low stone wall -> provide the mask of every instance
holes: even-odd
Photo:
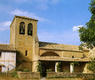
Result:
[[[45,80],[86,80],[88,79],[76,78],[49,78],[47,79]]]
[[[38,72],[34,73],[36,72],[17,72],[19,78],[22,79],[40,79],[40,73]]]
[[[57,72],[58,73],[54,72],[48,72],[45,80],[84,80],[95,79],[95,74],[91,74],[81,73],[71,73],[73,74],[69,73]],[[35,80],[41,80],[40,77],[41,79],[40,74],[41,73],[35,72],[37,73],[33,72],[18,72],[18,77],[21,79],[25,79],[26,80],[30,79]]]
[[[89,79],[95,78],[95,74],[91,74],[83,73],[69,73],[57,72],[58,73],[54,72],[48,72],[47,74],[47,78],[91,78]]]

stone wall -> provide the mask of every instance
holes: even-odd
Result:
[[[54,72],[48,72],[45,80],[86,80],[93,79],[94,78],[95,80],[95,74],[90,74],[76,73],[71,73],[73,74],[69,73],[57,72],[58,73]],[[18,72],[18,75],[20,79],[25,79],[26,80],[31,79],[35,79],[40,80],[41,76],[40,78],[40,73],[26,72]]]
[[[52,72],[48,72],[47,74],[47,78],[83,78],[90,79],[95,78],[95,74],[91,74],[90,72],[90,74],[82,73],[69,73],[57,72],[58,73]]]
[[[38,72],[34,73],[36,72],[18,72],[18,77],[21,79],[40,79],[40,73]]]

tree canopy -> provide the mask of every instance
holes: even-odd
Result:
[[[91,13],[91,17],[89,21],[90,22],[87,22],[85,27],[81,27],[79,30],[79,33],[81,44],[80,46],[86,46],[91,49],[95,47],[95,0],[91,0],[90,4],[89,9]]]

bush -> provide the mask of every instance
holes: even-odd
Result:
[[[17,71],[23,71],[23,69],[19,68],[21,69],[17,69]]]
[[[30,70],[28,69],[24,69],[23,72],[30,72]]]
[[[40,60],[38,63],[37,70],[38,72],[42,72],[42,66]]]
[[[39,61],[37,68],[37,71],[41,73],[39,74],[43,77],[47,76],[46,75],[46,71],[45,66],[42,62]]]
[[[15,78],[19,78],[18,77],[17,71],[15,71],[11,73],[11,76]]]
[[[52,72],[52,69],[47,69],[47,72]]]
[[[93,59],[92,59],[87,68],[93,72],[95,73],[95,58]]]
[[[61,71],[62,67],[62,62],[58,62],[57,69],[58,72],[62,72],[62,69]]]

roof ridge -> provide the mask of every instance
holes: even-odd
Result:
[[[74,45],[70,44],[72,45],[68,44],[63,44],[59,43],[47,42],[43,41],[45,42],[41,41],[38,41],[41,43],[45,43],[52,44],[62,45],[66,46],[64,45],[71,46],[80,46],[78,45]]]

